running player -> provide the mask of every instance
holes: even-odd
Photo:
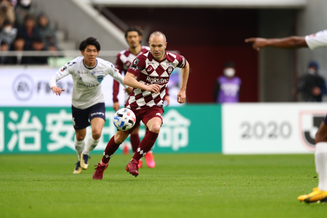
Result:
[[[55,73],[49,80],[49,85],[55,95],[61,95],[61,92],[66,90],[57,87],[56,82],[67,75],[71,74],[73,81],[72,104],[72,109],[73,125],[77,136],[74,139],[74,145],[79,158],[74,169],[73,174],[80,174],[82,170],[88,168],[89,153],[97,146],[105,121],[105,110],[104,97],[101,88],[101,83],[105,76],[110,75],[116,80],[122,84],[124,78],[117,70],[112,63],[109,62],[97,57],[100,50],[100,45],[96,38],[90,37],[80,43],[79,49],[82,55],[69,62]],[[86,135],[86,128],[91,124],[92,133],[85,144],[84,139]],[[126,89],[128,87],[124,85]]]
[[[119,71],[125,75],[128,69],[135,58],[140,54],[148,52],[151,49],[147,46],[141,46],[142,36],[142,32],[140,28],[134,27],[129,27],[125,33],[125,38],[129,46],[129,48],[122,51],[118,54],[116,59],[115,66]],[[139,130],[139,126],[137,126],[134,131],[130,135],[130,140],[133,152],[135,152],[138,147],[140,143]],[[113,87],[113,108],[116,112],[120,108],[118,99],[119,87],[119,83],[114,80]],[[145,156],[147,166],[151,168],[155,168],[155,163],[152,151],[149,151]],[[165,99],[168,106],[169,100],[168,89],[167,88]],[[142,159],[140,159],[138,168],[142,168]],[[128,99],[128,96],[126,92],[126,99]]]
[[[184,104],[186,97],[186,91],[189,74],[189,64],[183,56],[166,51],[167,42],[164,34],[158,31],[152,33],[149,38],[150,52],[145,53],[138,55],[128,70],[123,82],[129,86],[136,87],[130,94],[125,106],[133,111],[136,115],[136,123],[143,122],[146,126],[147,131],[145,136],[138,147],[131,160],[126,167],[126,171],[135,176],[138,176],[138,163],[141,157],[150,151],[156,140],[163,122],[162,116],[165,92],[171,74],[175,67],[182,68],[182,81],[180,89],[177,96],[177,101]],[[103,158],[97,166],[93,175],[93,179],[102,179],[104,171],[108,166],[108,162],[121,143],[132,133],[134,129],[127,131],[117,131],[115,135],[110,140],[105,149]]]
[[[298,200],[303,201],[307,203],[318,202],[323,202],[327,201],[327,114],[319,128],[315,136],[316,142],[315,160],[316,170],[318,174],[319,180],[318,187],[313,188],[313,190],[310,194],[298,196]],[[260,38],[249,38],[244,41],[253,43],[253,48],[259,52],[260,48],[267,47],[294,48],[308,47],[312,50],[321,47],[327,47],[327,30],[323,30],[313,34],[305,36],[292,36],[284,38],[274,38],[270,39]]]

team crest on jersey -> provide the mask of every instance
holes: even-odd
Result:
[[[167,68],[167,71],[170,75],[173,71],[175,69],[171,66]]]
[[[146,69],[147,72],[150,73],[155,70],[153,68],[150,64]]]
[[[99,82],[103,82],[101,81],[105,78],[104,77],[103,75],[99,75],[98,77],[97,75],[97,79]]]

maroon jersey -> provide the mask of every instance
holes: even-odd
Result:
[[[129,49],[126,49],[120,52],[117,56],[116,63],[115,61],[115,66],[119,71],[122,75],[122,72],[126,73],[131,64],[136,57],[141,54],[149,51],[150,49],[150,48],[146,46],[142,46],[142,48],[138,55],[131,53]],[[118,100],[119,87],[119,83],[115,80],[114,79],[113,88],[113,102],[117,102]]]
[[[172,53],[166,51],[166,57],[163,61],[159,61],[155,60],[150,52],[149,52],[138,55],[131,66],[127,72],[131,73],[135,75],[137,80],[142,83],[148,85],[153,84],[157,84],[161,86],[160,93],[153,93],[149,91],[134,88],[129,97],[127,101],[125,107],[137,110],[144,108],[156,106],[162,107],[164,102],[164,98],[166,94],[168,80],[175,67],[184,68],[186,64],[186,61],[184,57],[178,54]]]

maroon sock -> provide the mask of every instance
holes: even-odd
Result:
[[[140,143],[140,139],[139,134],[131,134],[130,136],[130,140],[132,148],[132,150],[134,153],[137,149]]]
[[[102,162],[104,163],[108,163],[110,159],[110,158],[118,148],[119,148],[120,144],[116,144],[114,140],[114,136],[113,136],[108,143],[105,149],[103,159],[102,157]]]
[[[153,133],[155,132],[148,131],[147,133],[141,142],[137,150],[134,154],[133,158],[138,161],[141,157],[142,157],[149,151],[150,151],[156,140],[158,135],[158,133]]]

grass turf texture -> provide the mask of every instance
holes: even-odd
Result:
[[[318,183],[315,170],[313,155],[244,155],[194,154],[164,154],[155,154],[156,165],[154,169],[147,168],[144,161],[144,167],[139,170],[140,175],[136,178],[126,172],[125,167],[131,157],[119,154],[113,156],[109,166],[105,172],[103,180],[92,180],[94,169],[93,165],[101,159],[101,155],[95,154],[89,161],[89,169],[78,175],[72,174],[77,157],[73,155],[0,155],[0,217],[44,217],[48,218],[55,217],[109,217],[113,218],[120,217],[170,218],[177,217],[197,217],[256,218],[327,217],[327,204],[308,204],[302,203],[297,200],[298,195],[309,193]]]

